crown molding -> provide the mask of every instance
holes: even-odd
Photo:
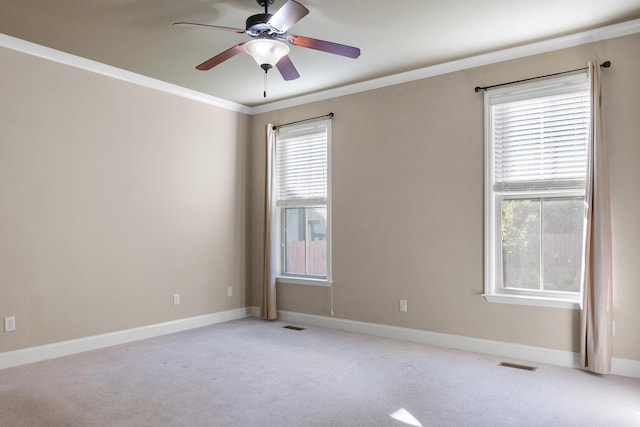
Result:
[[[461,59],[367,81],[290,99],[257,106],[252,108],[250,114],[254,115],[315,102],[358,93],[450,73],[534,55],[587,44],[614,38],[640,33],[640,19],[625,22],[548,40]]]
[[[219,98],[197,91],[132,72],[47,47],[0,33],[0,46],[12,50],[60,63],[138,85],[225,109],[246,114],[252,113],[250,107]]]
[[[367,91],[487,65],[605,40],[640,33],[640,18],[570,35],[461,59],[367,81],[289,99],[252,107],[236,103],[193,90],[77,56],[0,33],[0,46],[67,65],[143,86],[240,113],[251,115],[255,115]]]

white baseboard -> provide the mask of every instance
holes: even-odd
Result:
[[[640,361],[632,360],[628,359],[614,358],[612,360],[612,374],[636,378],[640,378]]]
[[[260,308],[255,306],[251,306],[246,308],[249,316],[254,317],[261,317],[260,314]]]
[[[579,368],[579,355],[572,352],[440,333],[393,326],[286,311],[279,311],[279,320],[288,322],[396,339],[443,347],[492,355],[501,357],[573,368]],[[130,329],[72,340],[0,353],[0,369],[16,366],[126,343],[224,322],[249,317],[260,317],[260,309],[253,306]],[[640,361],[615,358],[612,361],[612,374],[631,377],[640,378]]]
[[[580,368],[580,362],[579,353],[490,340],[413,329],[386,325],[349,320],[287,311],[279,311],[279,320],[287,322],[372,335],[387,338],[398,339],[430,345],[492,355],[500,357],[573,368]],[[612,374],[631,377],[640,378],[640,361],[615,358],[612,361]]]
[[[245,308],[240,308],[232,310],[188,318],[103,334],[66,341],[12,351],[0,353],[0,369],[7,368],[40,361],[126,343],[210,325],[238,319],[254,315],[253,309]]]

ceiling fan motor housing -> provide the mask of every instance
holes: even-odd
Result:
[[[273,36],[279,33],[268,23],[273,15],[271,14],[257,14],[249,17],[246,21],[246,32],[249,36],[254,37],[258,37]]]

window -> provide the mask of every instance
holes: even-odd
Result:
[[[280,244],[278,281],[328,285],[331,279],[330,212],[330,143],[331,139],[330,120],[323,120],[278,128],[276,140],[277,172],[277,188],[276,214],[279,219],[279,234]]]
[[[584,209],[587,163],[587,149],[590,115],[590,101],[587,74],[569,76],[485,92],[485,297],[488,301],[575,308],[580,302]]]

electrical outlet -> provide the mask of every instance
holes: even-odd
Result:
[[[174,294],[173,297],[173,305],[179,305],[180,303],[180,294]]]
[[[399,302],[399,311],[402,312],[407,312],[407,300],[405,299],[400,299]]]
[[[4,320],[5,324],[5,332],[8,332],[15,331],[16,327],[16,323],[15,316],[8,316],[7,318],[6,316]]]
[[[228,297],[232,297],[233,293],[233,289],[232,287],[228,287],[227,291]]]

